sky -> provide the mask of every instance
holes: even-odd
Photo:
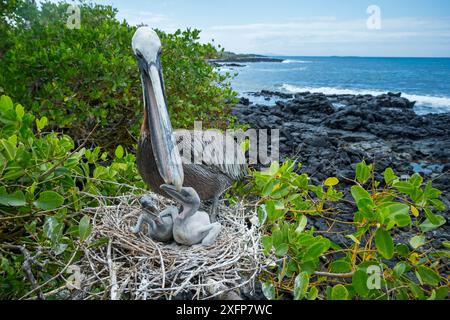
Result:
[[[143,23],[170,32],[180,28],[197,28],[202,30],[201,38],[204,42],[213,40],[229,51],[240,53],[253,53],[271,55],[312,56],[371,56],[414,57],[450,57],[450,0],[271,0],[140,0],[93,0],[100,4],[111,4],[119,10],[118,19],[125,19],[132,25]]]

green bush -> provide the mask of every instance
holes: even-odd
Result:
[[[362,162],[357,165],[355,182],[349,191],[354,201],[355,212],[353,222],[342,220],[336,207],[338,202],[343,201],[344,192],[339,191],[339,180],[334,177],[329,178],[321,185],[311,185],[307,175],[295,173],[300,166],[291,161],[287,161],[281,166],[274,162],[268,172],[253,172],[254,180],[247,185],[237,188],[244,195],[252,194],[258,198],[256,205],[259,221],[265,235],[261,241],[266,255],[274,258],[274,263],[261,276],[264,294],[271,299],[287,298],[302,299],[408,299],[446,299],[448,292],[448,282],[443,272],[449,257],[449,250],[431,250],[424,235],[445,224],[445,218],[435,213],[446,209],[440,198],[441,192],[433,187],[431,181],[426,184],[418,173],[405,180],[400,180],[389,167],[384,171],[384,182],[374,181],[373,166]],[[341,243],[333,243],[322,230],[319,235],[313,226],[308,226],[308,217],[314,216],[329,219],[333,223],[350,225],[346,237],[352,240],[353,245],[347,248]],[[392,235],[401,229],[408,229],[416,234],[406,243],[396,242]],[[447,241],[443,246],[450,247]]]
[[[8,8],[8,17],[15,24],[7,23],[3,17],[0,21],[1,44],[7,35],[8,44],[1,45],[3,53],[0,62],[0,90],[29,107],[35,115],[48,117],[50,128],[62,128],[78,143],[89,137],[89,142],[113,150],[119,144],[131,148],[134,143],[142,117],[143,106],[139,73],[131,48],[131,38],[136,28],[115,19],[116,9],[108,6],[81,3],[81,29],[67,29],[67,4],[44,3],[40,10],[28,0],[2,0]],[[192,128],[194,119],[204,121],[204,126],[227,128],[230,118],[230,104],[236,96],[227,82],[227,77],[219,74],[205,61],[218,53],[211,44],[199,44],[199,30],[187,30],[168,34],[158,30],[163,46],[162,60],[170,114],[174,128]],[[98,123],[96,130],[88,135]]]
[[[46,117],[36,118],[19,104],[14,105],[9,97],[3,95],[0,99],[0,265],[0,298],[18,297],[30,290],[30,283],[23,281],[22,265],[24,257],[20,250],[22,246],[34,254],[39,250],[47,248],[53,255],[43,257],[51,260],[40,273],[38,283],[55,275],[61,267],[61,260],[66,262],[75,252],[75,242],[86,238],[89,227],[89,217],[82,218],[79,213],[81,208],[99,205],[93,198],[86,194],[103,195],[115,195],[144,186],[135,166],[135,156],[125,152],[121,146],[117,148],[114,159],[109,159],[107,153],[101,151],[99,147],[89,150],[81,146],[76,149],[72,139],[67,135],[44,131],[47,124]]]

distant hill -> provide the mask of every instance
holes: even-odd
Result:
[[[215,59],[212,59],[209,61],[218,63],[231,62],[245,63],[252,62],[282,62],[283,60],[284,59],[271,58],[266,56],[253,54],[238,54],[231,52],[226,51],[222,53],[221,53],[219,57]]]

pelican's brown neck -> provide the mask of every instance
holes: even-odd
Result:
[[[150,135],[150,129],[148,115],[148,109],[147,111],[148,106],[146,104],[145,106],[145,101],[144,104],[144,114],[143,123],[141,124],[140,133],[145,136]]]

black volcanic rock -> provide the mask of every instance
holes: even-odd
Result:
[[[281,161],[287,157],[296,157],[303,165],[302,170],[310,175],[312,183],[321,184],[326,177],[335,176],[341,180],[341,184],[349,183],[347,179],[354,179],[356,164],[364,159],[370,162],[375,161],[376,176],[379,180],[383,179],[382,174],[386,167],[392,167],[398,176],[413,174],[413,163],[425,168],[419,173],[425,175],[425,179],[434,179],[433,185],[443,191],[443,202],[450,207],[450,202],[447,195],[450,190],[450,114],[433,114],[422,116],[416,114],[413,109],[415,103],[403,98],[400,93],[389,93],[377,96],[367,95],[329,95],[306,92],[293,95],[279,92],[263,91],[254,95],[270,99],[279,99],[274,106],[262,106],[243,99],[234,107],[233,113],[240,122],[248,124],[253,128],[269,129],[280,128],[280,145]],[[448,223],[441,230],[438,238],[450,240]],[[320,217],[314,217],[313,222],[319,229],[325,226]],[[342,242],[338,233],[330,236],[333,241]],[[410,234],[404,233],[405,241],[409,240]],[[345,207],[342,211],[353,212],[351,208]],[[433,244],[439,245],[442,241],[435,240]]]

